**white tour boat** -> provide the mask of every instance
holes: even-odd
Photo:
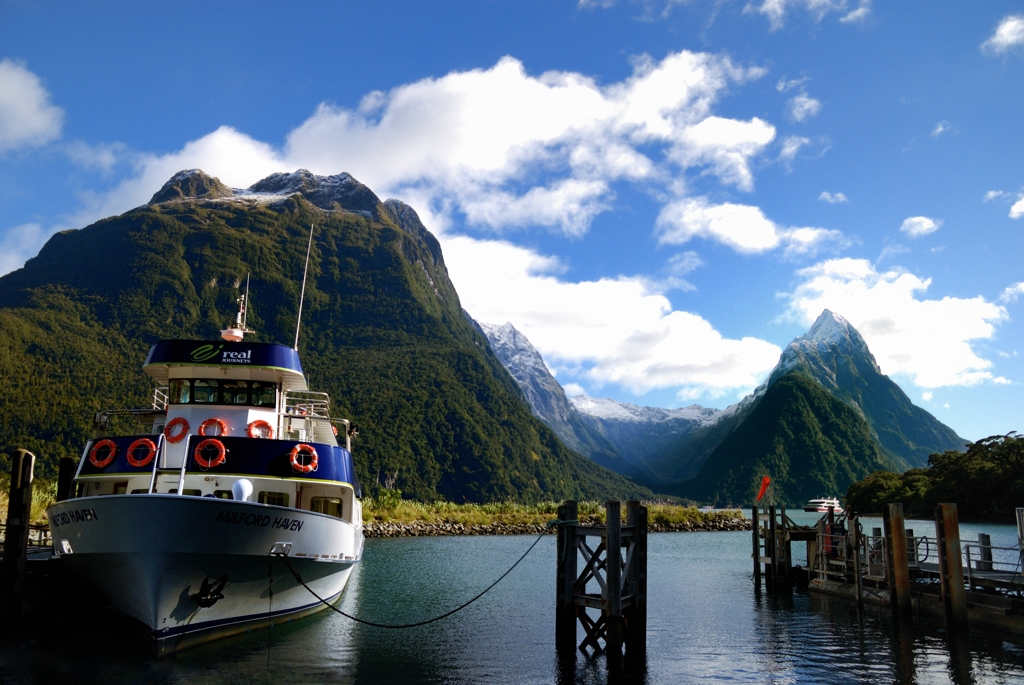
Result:
[[[843,513],[843,509],[840,504],[838,498],[822,498],[809,500],[803,508],[805,512],[827,513],[831,507],[836,515]]]
[[[48,508],[47,513],[59,562],[91,584],[115,609],[144,626],[160,655],[226,635],[313,613],[324,608],[275,555],[285,555],[312,591],[330,603],[338,600],[363,550],[361,494],[351,451],[352,428],[347,420],[330,418],[328,394],[309,391],[296,350],[280,344],[243,342],[245,332],[241,314],[235,325],[222,332],[222,342],[167,340],[152,346],[143,370],[157,382],[152,409],[110,410],[97,414],[98,426],[117,414],[139,417],[148,430],[136,435],[94,438],[86,444],[69,498]]]

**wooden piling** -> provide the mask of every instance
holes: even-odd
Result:
[[[560,527],[558,543],[558,567],[556,599],[556,646],[560,662],[564,662],[576,645],[576,619],[581,623],[586,634],[578,649],[606,654],[609,669],[617,670],[621,667],[625,647],[626,669],[641,668],[646,661],[647,509],[638,502],[627,502],[627,527],[621,527],[620,501],[606,502],[606,520],[604,528],[568,524]],[[576,502],[566,502],[559,509],[559,518],[567,522],[576,518],[578,511]],[[599,594],[588,592],[587,587],[591,580],[599,586]],[[592,547],[587,542],[588,537],[599,537],[600,543]],[[587,613],[588,608],[602,612],[596,619]],[[581,553],[585,561],[582,570],[578,568],[577,560]]]
[[[856,600],[859,607],[863,607],[863,582],[861,570],[862,569],[861,540],[859,522],[856,516],[850,515],[849,520],[854,552],[854,564],[853,573],[855,578],[856,588]]]
[[[984,533],[979,533],[978,538],[980,554],[980,559],[977,563],[976,570],[985,571],[993,571],[993,561],[991,541],[991,535]]]
[[[941,503],[936,510],[936,534],[938,549],[944,615],[948,631],[966,632],[968,628],[968,620],[959,535],[959,527],[957,505],[952,503]]]
[[[9,630],[15,630],[22,612],[22,604],[29,531],[35,456],[26,450],[17,449],[12,460],[10,490],[2,566],[0,566],[0,605]]]
[[[577,577],[576,525],[567,523],[559,525],[557,535],[557,554],[556,619],[556,651],[565,654],[574,654],[576,648],[577,622],[577,608],[574,598],[574,587]],[[578,517],[578,502],[569,500],[563,503],[558,510],[559,521],[568,522],[576,521]]]
[[[760,517],[759,506],[755,503],[752,507],[752,547],[753,569],[753,576],[756,590],[760,592],[761,586],[761,548],[759,536],[760,534]]]
[[[766,557],[768,557],[768,562],[765,569],[766,583],[770,590],[774,590],[777,584],[778,559],[777,556],[777,526],[776,509],[775,505],[768,506],[768,515],[769,519],[765,547]]]
[[[911,591],[907,558],[907,546],[902,503],[890,503],[883,512],[883,525],[885,533],[886,559],[886,579],[893,613],[902,618],[910,618],[912,614]]]
[[[623,609],[626,627],[625,638],[626,656],[635,662],[638,656],[646,653],[647,593],[647,508],[641,505],[639,501],[628,501],[627,506],[627,526],[633,529],[635,564],[627,560],[628,592],[632,600],[629,606]]]
[[[70,498],[77,469],[77,466],[74,460],[68,457],[60,458],[58,474],[58,483],[56,497],[56,501],[63,501]]]
[[[787,586],[791,585],[792,576],[791,569],[791,543],[785,505],[781,505],[780,513],[779,550],[777,555],[779,558],[779,568],[778,583]]]

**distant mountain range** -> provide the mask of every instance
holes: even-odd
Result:
[[[511,326],[481,326],[497,355],[523,390],[534,414],[547,423],[569,445],[603,465],[640,480],[657,491],[722,502],[743,503],[752,497],[763,474],[772,475],[778,484],[774,495],[794,503],[817,496],[841,495],[850,483],[877,468],[900,470],[925,465],[929,454],[964,448],[966,441],[923,409],[916,407],[896,384],[883,375],[861,335],[842,317],[826,309],[807,332],[789,344],[765,383],[740,402],[721,411],[694,405],[678,409],[659,409],[581,396],[568,399],[529,341]]]
[[[299,348],[311,387],[331,393],[333,414],[349,417],[362,428],[355,452],[358,476],[371,494],[382,479],[421,500],[479,501],[651,496],[651,491],[570,451],[545,424],[532,416],[519,388],[492,353],[485,338],[465,319],[437,242],[410,207],[396,200],[383,201],[348,174],[318,176],[306,171],[273,175],[246,189],[233,189],[197,169],[176,174],[143,206],[81,229],[59,232],[21,269],[0,277],[0,463],[20,446],[38,455],[37,474],[52,477],[59,457],[77,457],[93,432],[92,417],[99,409],[148,405],[153,388],[140,368],[151,343],[168,338],[217,339],[219,330],[232,320],[241,287],[251,273],[251,297],[247,320],[256,340],[293,344],[309,226],[315,226]]]

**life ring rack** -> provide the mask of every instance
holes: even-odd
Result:
[[[246,431],[249,438],[260,438],[273,439],[274,435],[274,430],[270,423],[264,420],[254,420],[247,425],[247,429]],[[261,435],[259,431],[264,431],[266,435]]]
[[[290,452],[290,463],[293,470],[298,473],[306,474],[316,471],[318,467],[318,455],[314,447],[308,444],[300,443],[294,446]],[[310,458],[309,463],[303,464],[298,457],[302,454],[308,454]]]
[[[117,446],[115,442],[109,438],[98,441],[94,444],[89,453],[89,462],[95,467],[102,470],[113,462],[117,453]],[[100,458],[100,451],[105,448],[108,452],[106,458]]]
[[[197,444],[193,454],[196,463],[203,469],[207,469],[222,465],[226,462],[226,449],[222,441],[216,438],[206,438]],[[216,451],[215,456],[211,459],[207,459],[204,454],[207,448],[213,447]]]
[[[227,424],[220,418],[213,417],[205,420],[199,425],[198,434],[201,436],[206,437],[207,435],[206,431],[211,428],[216,427],[218,430],[218,436],[225,436],[228,430]]]
[[[128,463],[134,467],[144,467],[151,463],[155,457],[157,449],[155,444],[150,438],[140,438],[132,442],[128,448],[126,456]],[[139,460],[135,455],[136,451],[140,447],[145,448],[146,452],[145,456]]]
[[[183,417],[178,416],[166,424],[164,431],[164,435],[168,442],[173,444],[181,441],[187,435],[190,428],[189,422]],[[180,427],[180,432],[177,432]]]

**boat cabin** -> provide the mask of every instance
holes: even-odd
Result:
[[[93,439],[88,442],[76,476],[75,496],[130,494],[168,494],[235,499],[314,511],[355,521],[357,499],[361,494],[351,453],[352,428],[347,420],[330,418],[328,394],[309,391],[296,350],[273,343],[239,341],[163,340],[152,347],[143,368],[157,383],[151,410],[108,410],[97,415],[97,425],[104,425],[110,416],[129,414],[151,423],[146,434]]]

